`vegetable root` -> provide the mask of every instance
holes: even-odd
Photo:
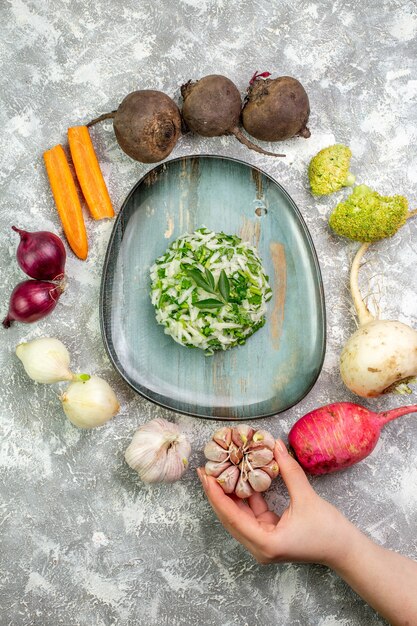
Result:
[[[268,78],[259,80],[264,74],[255,74],[251,80],[242,114],[242,122],[245,129],[249,134],[259,140],[268,141],[282,141],[298,135],[306,138],[310,137],[310,132],[307,126],[310,110],[309,101],[306,91],[298,80],[289,76],[285,76],[274,79]]]
[[[154,90],[140,90],[131,93],[126,96],[116,111],[106,113],[90,121],[86,126],[90,127],[106,119],[112,119],[116,138],[122,150],[130,157],[140,162],[149,163],[161,161],[169,155],[175,146],[181,134],[181,117],[178,107],[170,97],[162,92]]]
[[[340,359],[340,371],[343,382],[352,391],[362,397],[376,397],[395,388],[400,384],[406,384],[417,375],[417,331],[400,321],[374,319],[361,296],[358,281],[358,277],[361,260],[371,243],[364,243],[358,250],[352,263],[350,275],[350,287],[353,301],[357,314],[360,326],[347,342],[342,351]],[[410,211],[409,217],[415,213]]]
[[[189,81],[181,87],[181,93],[183,97],[183,104],[182,115],[186,124],[190,130],[202,136],[209,137],[214,137],[232,134],[245,146],[259,153],[271,156],[283,157],[286,155],[269,152],[256,145],[243,134],[239,126],[241,107],[241,96],[235,84],[225,76],[217,75],[209,75],[195,82]]]
[[[90,136],[87,126],[76,126],[68,129],[68,140],[72,158],[79,183],[88,207],[92,216],[96,220],[114,217],[114,212],[109,195]]]
[[[342,470],[359,462],[369,455],[375,447],[379,438],[382,427],[390,421],[394,420],[401,416],[412,413],[417,413],[417,405],[413,405],[401,407],[380,413],[375,413],[359,405],[347,402],[341,402],[327,405],[312,411],[301,418],[296,422],[289,433],[288,440],[299,462],[305,470],[311,474],[320,475]]]
[[[71,248],[78,258],[85,260],[88,254],[88,243],[84,220],[80,201],[72,174],[62,145],[58,145],[43,153],[44,160],[51,188],[60,219],[67,239]]]

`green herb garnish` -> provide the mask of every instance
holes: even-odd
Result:
[[[261,260],[254,248],[236,236],[213,232],[205,228],[200,228],[193,233],[184,235],[173,242],[164,255],[157,259],[151,269],[151,298],[155,308],[157,322],[165,327],[165,332],[181,345],[204,350],[207,356],[218,350],[225,350],[244,343],[253,333],[265,323],[266,306],[272,295]]]
[[[207,299],[195,302],[195,306],[199,308],[217,308],[229,302],[230,296],[230,282],[224,270],[221,271],[217,285],[216,284],[214,276],[208,268],[205,268],[204,273],[196,268],[191,268],[186,270],[188,274],[194,281],[197,286],[202,288],[207,292],[214,295],[219,299]]]

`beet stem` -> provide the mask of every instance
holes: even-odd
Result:
[[[87,123],[85,126],[90,127],[104,120],[114,118],[117,111],[115,109],[114,111],[107,113],[103,114]]]
[[[257,79],[262,78],[267,78],[272,75],[271,74],[271,73],[266,71],[261,73],[258,72],[258,69],[253,75],[249,82],[250,87]]]
[[[408,414],[413,413],[417,413],[417,405],[410,405],[408,406],[400,407],[387,411],[382,412],[377,414],[383,424],[385,424],[402,416]]]
[[[361,261],[363,256],[371,244],[368,242],[361,245],[356,254],[352,263],[350,275],[350,287],[352,298],[358,318],[360,326],[361,326],[375,319],[368,309],[361,296],[358,281],[358,275]]]
[[[250,149],[262,154],[270,156],[279,157],[285,157],[285,154],[278,154],[267,151],[258,146],[250,141],[241,131],[238,127],[234,127],[230,132],[244,145]]]

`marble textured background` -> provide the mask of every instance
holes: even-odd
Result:
[[[0,626],[252,625],[344,626],[385,623],[331,572],[316,565],[259,566],[220,526],[203,496],[193,470],[202,460],[201,449],[215,424],[165,412],[134,394],[112,369],[102,345],[98,320],[98,299],[101,268],[112,224],[87,222],[92,251],[86,264],[68,255],[68,288],[53,315],[36,324],[1,330],[0,459]],[[335,198],[313,199],[308,190],[306,167],[313,153],[335,141],[349,143],[354,153],[353,166],[360,182],[368,182],[384,193],[405,193],[414,207],[417,202],[417,47],[417,13],[415,3],[402,0],[239,0],[85,0],[3,0],[0,4],[1,41],[0,178],[0,300],[4,316],[10,291],[23,277],[14,259],[17,240],[10,225],[61,232],[43,167],[42,151],[65,139],[66,128],[116,107],[124,95],[136,88],[157,88],[177,97],[181,83],[211,73],[225,73],[243,90],[255,69],[293,75],[302,81],[311,99],[310,140],[294,139],[279,146],[288,158],[276,160],[248,151],[232,138],[210,139],[184,136],[172,156],[203,152],[236,156],[260,167],[277,179],[296,201],[310,229],[319,254],[327,300],[328,344],[323,371],[313,391],[294,409],[259,424],[282,436],[308,410],[331,401],[354,400],[340,382],[337,365],[341,346],[355,327],[347,286],[349,264],[356,246],[331,235],[325,224]],[[417,420],[409,416],[387,426],[372,457],[343,474],[312,480],[314,487],[378,542],[416,558],[417,492]],[[114,386],[121,401],[121,412],[110,424],[89,433],[78,430],[63,417],[57,395],[60,388],[31,384],[13,353],[17,342],[45,335],[58,336],[70,349],[76,369],[100,374]],[[415,223],[408,223],[394,239],[380,243],[370,252],[362,282],[386,318],[397,318],[417,327]],[[192,469],[174,486],[145,487],[125,464],[122,455],[136,427],[156,415],[175,420],[189,433],[193,443]],[[118,149],[110,123],[94,128],[93,137],[115,206],[149,167],[132,161]],[[379,410],[416,400],[416,389],[410,398],[392,396],[365,403]],[[279,480],[268,497],[279,511],[288,499]]]

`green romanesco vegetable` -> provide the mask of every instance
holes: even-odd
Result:
[[[350,149],[346,146],[340,144],[336,144],[320,150],[312,159],[309,165],[308,174],[311,188],[313,195],[327,195],[339,190],[344,187],[353,185],[355,181],[355,176],[349,171],[350,161],[352,154]]]
[[[403,196],[397,195],[389,197],[382,196],[365,185],[358,185],[347,199],[336,206],[329,218],[329,225],[336,234],[361,242],[373,242],[394,235],[401,226],[406,222],[408,211],[408,200]]]

